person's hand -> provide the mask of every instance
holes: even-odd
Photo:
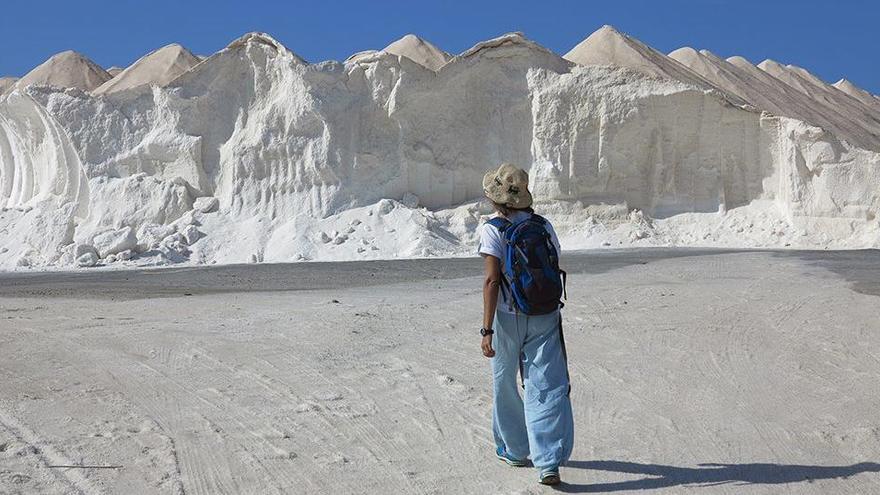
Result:
[[[485,357],[490,358],[495,357],[495,352],[492,346],[492,335],[490,334],[482,337],[481,346],[482,352]]]

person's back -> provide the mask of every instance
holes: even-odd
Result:
[[[556,484],[560,482],[559,466],[567,460],[573,447],[573,421],[570,401],[568,395],[570,390],[558,297],[555,293],[548,299],[556,298],[558,305],[547,308],[528,304],[529,290],[520,290],[521,294],[515,296],[515,276],[522,273],[528,260],[515,250],[508,249],[513,228],[533,218],[532,198],[528,188],[528,177],[525,171],[504,163],[497,170],[488,172],[483,180],[484,191],[502,220],[492,220],[481,226],[479,253],[483,256],[486,276],[483,288],[483,321],[481,346],[485,356],[492,358],[493,382],[493,431],[498,458],[513,466],[524,466],[528,457],[539,470],[539,482],[546,484]],[[542,221],[550,244],[546,248],[546,254],[558,256],[561,251],[558,239],[551,223]],[[524,398],[519,395],[516,380],[518,370],[523,377]],[[536,310],[536,314],[526,314],[521,306]],[[546,275],[552,280],[553,272]]]

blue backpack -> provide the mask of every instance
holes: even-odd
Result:
[[[533,213],[529,219],[514,224],[502,217],[492,218],[488,223],[498,229],[506,241],[507,245],[502,261],[502,289],[507,291],[509,301],[512,301],[518,311],[527,315],[538,315],[551,313],[565,305],[561,300],[565,295],[565,285],[566,273],[559,268],[559,255],[546,227],[547,220]]]

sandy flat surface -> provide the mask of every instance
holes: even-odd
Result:
[[[392,262],[237,266],[156,270],[5,274],[0,277],[0,493],[550,493],[536,484],[534,470],[505,467],[492,456],[489,362],[479,355],[480,296],[479,260],[415,260]],[[880,366],[877,284],[880,255],[874,251],[819,253],[664,251],[571,253],[564,261],[571,274],[565,316],[577,437],[571,464],[562,470],[565,492],[674,493],[874,493],[880,491],[880,423],[877,419]]]

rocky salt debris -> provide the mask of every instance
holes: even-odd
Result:
[[[116,254],[122,251],[134,249],[137,245],[137,238],[134,230],[127,226],[120,229],[106,231],[95,236],[92,240],[92,244],[100,258],[104,258],[112,254]]]
[[[199,197],[194,200],[193,206],[194,210],[204,213],[209,213],[213,212],[217,210],[219,206],[219,200],[214,197]]]
[[[98,253],[92,245],[86,244],[77,244],[75,247],[75,252],[74,256],[76,264],[81,267],[90,267],[94,266],[98,263],[99,259]]]
[[[138,243],[136,247],[138,251],[143,252],[158,249],[162,240],[176,232],[174,226],[170,225],[165,225],[150,223],[144,223],[139,229],[137,233]]]
[[[410,193],[405,193],[401,201],[403,205],[409,208],[417,208],[419,205],[419,198],[417,195]]]
[[[192,245],[200,239],[201,234],[198,229],[195,225],[187,225],[181,233],[187,245]]]

